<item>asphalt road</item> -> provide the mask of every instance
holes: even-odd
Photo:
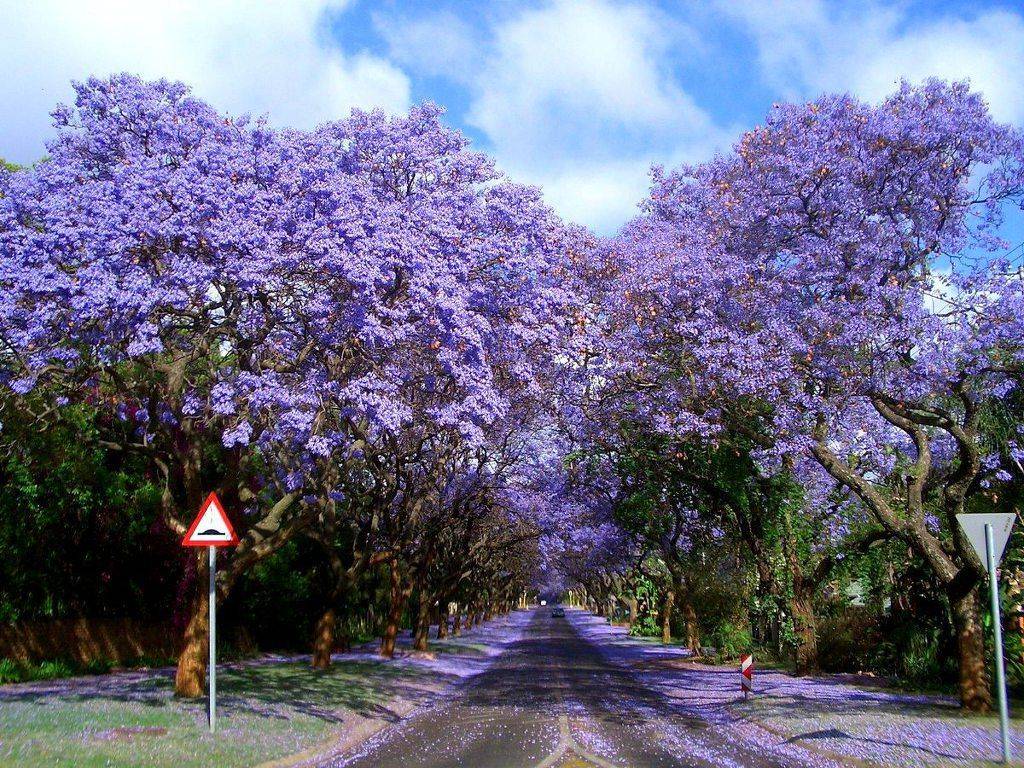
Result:
[[[752,766],[756,767],[784,765],[729,738],[728,730],[672,710],[661,697],[640,685],[626,669],[606,661],[595,645],[576,633],[569,618],[552,618],[549,609],[537,609],[520,639],[509,646],[487,671],[477,676],[446,701],[442,701],[379,734],[355,754],[328,764],[350,768],[438,768],[461,765],[470,768],[549,768],[681,766]]]

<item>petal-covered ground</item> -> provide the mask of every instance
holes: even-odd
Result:
[[[508,644],[493,666],[457,691],[368,740],[361,748],[315,764],[328,768],[380,768],[387,765],[408,768],[451,768],[456,765],[477,768],[633,768],[837,768],[837,762],[794,744],[750,745],[727,729],[688,713],[675,710],[671,702],[639,680],[631,668],[606,659],[602,647],[606,637],[585,638],[566,617],[554,615],[550,609],[539,608],[527,614],[531,620],[519,640]]]
[[[205,766],[254,766],[302,753],[325,754],[358,741],[430,701],[447,688],[486,669],[505,644],[518,638],[527,614],[513,613],[469,630],[461,637],[433,643],[431,653],[409,653],[407,636],[401,639],[399,656],[390,663],[375,657],[375,644],[333,657],[336,663],[327,673],[310,670],[308,657],[265,657],[256,661],[218,667],[218,730],[214,736],[207,731],[205,699],[188,701],[173,698],[173,669],[145,670],[0,687],[0,766]]]
[[[648,765],[635,756],[657,753],[665,765],[795,765],[989,766],[1000,751],[996,718],[963,718],[950,698],[855,686],[837,677],[797,678],[775,671],[757,672],[755,696],[742,700],[737,669],[692,663],[685,648],[629,637],[623,629],[582,611],[568,611],[565,620],[551,620],[547,611],[515,612],[467,632],[463,637],[432,643],[431,653],[412,653],[405,635],[397,659],[386,663],[375,656],[375,644],[336,657],[330,672],[309,670],[308,657],[274,657],[224,666],[219,671],[218,733],[211,737],[205,725],[205,700],[181,701],[172,696],[173,669],[159,669],[0,687],[0,766],[227,766],[374,763],[374,755],[386,747],[409,755],[404,764],[454,765],[470,752],[478,765]],[[1014,750],[1024,756],[1024,723],[1014,721]],[[352,749],[384,728],[360,750]],[[451,688],[473,677],[472,685]]]
[[[668,700],[678,709],[736,733],[742,740],[774,754],[794,745],[823,756],[858,765],[915,766],[954,765],[989,765],[1001,755],[998,721],[995,717],[968,717],[961,715],[953,698],[855,686],[837,677],[796,677],[777,671],[755,672],[755,695],[744,701],[740,693],[738,668],[691,663],[688,649],[630,637],[623,627],[610,626],[604,619],[576,610],[567,614],[579,634],[594,642],[610,661],[631,668],[637,677]],[[1024,721],[1011,720],[1013,753],[1024,758]]]

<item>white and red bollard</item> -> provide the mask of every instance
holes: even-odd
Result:
[[[741,688],[745,700],[749,694],[753,692],[753,682],[752,682],[754,666],[752,654],[741,655],[740,675],[741,673]]]

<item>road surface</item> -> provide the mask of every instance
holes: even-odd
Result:
[[[549,768],[691,766],[718,768],[725,766],[772,766],[804,764],[769,756],[730,739],[729,729],[674,710],[660,696],[639,684],[627,669],[607,661],[597,646],[575,632],[571,618],[553,618],[547,608],[536,609],[521,637],[507,647],[490,668],[456,691],[449,701],[441,701],[380,733],[354,753],[324,765],[351,768],[438,768],[456,766],[471,768]]]

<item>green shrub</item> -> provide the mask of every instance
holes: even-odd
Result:
[[[48,420],[44,429],[31,415],[54,394],[35,390],[25,405],[6,409],[0,431],[0,585],[0,623],[55,617],[155,617],[168,615],[173,608],[183,560],[176,542],[158,522],[160,491],[141,458],[103,450],[95,439],[105,427],[104,417],[91,406],[76,405],[61,409],[60,420]]]
[[[114,665],[109,659],[93,659],[82,667],[81,666],[81,671],[86,674],[93,675],[107,674]]]
[[[861,672],[876,667],[877,657],[876,649],[881,641],[877,619],[873,613],[866,608],[848,607],[843,611],[819,620],[817,626],[817,639],[819,659],[823,672]]]
[[[23,680],[22,671],[21,666],[12,660],[7,658],[2,658],[0,661],[0,684],[19,682]]]
[[[661,632],[661,628],[657,622],[655,616],[649,614],[639,618],[630,626],[629,635],[640,637],[653,637],[660,636]]]
[[[925,626],[917,627],[910,624],[903,624],[895,627],[883,635],[883,639],[876,648],[871,666],[882,673],[894,675],[902,682],[915,688],[936,689],[947,688],[956,678],[956,656],[948,647],[948,639],[942,628]]]
[[[45,680],[72,676],[76,674],[77,670],[70,664],[63,659],[41,661],[38,665],[29,668],[29,675],[28,679],[35,680]]]
[[[1024,637],[1017,631],[1004,632],[1004,651],[1005,665],[1008,685],[1016,691],[1024,690]]]
[[[750,631],[747,627],[724,621],[708,638],[710,642],[717,650],[717,654],[720,660],[733,659],[752,650],[753,641]]]
[[[0,661],[0,684],[48,680],[86,674],[91,674],[95,675],[108,673],[113,665],[109,660],[103,659],[95,660],[83,665],[77,664],[65,659],[58,659],[46,660],[36,663],[25,663],[3,657]]]

